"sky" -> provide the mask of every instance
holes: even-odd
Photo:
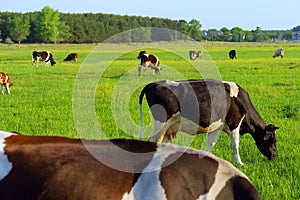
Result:
[[[1,0],[0,5],[0,11],[22,12],[23,13],[36,11],[40,11],[44,6],[48,6],[63,13],[100,13],[121,15],[140,16],[166,18],[176,20],[182,19],[188,22],[192,19],[198,20],[202,25],[202,30],[206,30],[212,28],[220,29],[223,27],[230,29],[234,27],[239,27],[245,30],[255,30],[257,26],[264,30],[289,30],[300,25],[300,17],[298,16],[300,5],[300,0],[240,0],[191,0],[187,1],[183,0],[172,1],[168,0],[116,0],[43,0]]]

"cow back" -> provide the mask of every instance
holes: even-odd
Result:
[[[202,151],[170,144],[162,144],[126,139],[102,140],[88,140],[72,139],[61,137],[37,136],[26,136],[4,132],[0,132],[0,139],[4,145],[0,147],[3,153],[0,158],[0,166],[8,166],[5,175],[0,178],[0,185],[1,199],[127,199],[142,199],[150,197],[156,199],[192,199],[234,196],[237,191],[235,183],[239,185],[239,190],[245,190],[251,186],[253,190],[248,193],[242,193],[243,197],[254,197],[248,199],[259,199],[259,195],[256,189],[245,175],[228,162]],[[238,176],[240,179],[231,180]]]

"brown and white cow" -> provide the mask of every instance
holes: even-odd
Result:
[[[141,62],[138,67],[138,75],[139,77],[141,73],[141,69],[143,68],[144,74],[145,76],[146,74],[147,67],[150,67],[152,71],[153,76],[155,73],[159,74],[160,72],[160,63],[158,57],[154,55],[150,55],[145,52],[147,51],[140,51],[138,56],[137,58],[141,60]]]
[[[7,94],[11,95],[10,94],[10,88],[12,85],[11,81],[10,83],[10,78],[8,74],[5,72],[0,72],[0,83],[2,90],[2,94],[4,94],[4,87],[6,88]]]
[[[214,80],[200,80],[176,81],[163,81],[150,83],[143,88],[139,97],[140,111],[140,135],[142,135],[142,103],[144,94],[146,94],[146,98],[154,119],[154,127],[150,141],[161,142],[169,142],[173,136],[174,138],[179,130],[192,135],[203,133],[208,133],[208,151],[211,151],[216,142],[217,133],[222,130],[230,135],[231,140],[234,153],[235,160],[238,164],[243,165],[239,153],[239,136],[249,132],[254,139],[258,148],[262,154],[271,159],[277,156],[276,140],[275,131],[279,128],[272,124],[266,125],[254,107],[246,91],[234,82],[225,82]]]
[[[197,58],[201,58],[202,56],[202,51],[189,51],[189,54],[190,60],[195,60]]]
[[[33,51],[32,56],[32,67],[35,63],[36,67],[38,67],[38,61],[40,60],[45,62],[45,66],[48,66],[49,61],[52,67],[54,65],[57,63],[54,61],[54,58],[51,52],[47,51]]]
[[[78,53],[72,53],[68,54],[68,56],[63,60],[66,61],[72,61],[77,62],[78,60]]]
[[[192,200],[201,199],[246,199],[253,200],[260,199],[259,193],[247,177],[230,163],[206,152],[171,144],[147,142],[143,141],[122,139],[106,140],[84,140],[50,136],[26,136],[19,134],[0,131],[0,188],[1,200],[14,199],[47,199],[51,200],[86,199],[100,200],[133,199],[137,200],[148,199],[173,200],[178,199]]]
[[[284,52],[283,48],[280,48],[276,50],[273,56],[273,58],[279,57],[279,55],[282,59],[284,56]]]

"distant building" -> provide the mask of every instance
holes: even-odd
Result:
[[[201,36],[207,36],[207,34],[208,36],[207,31],[201,31]]]
[[[296,26],[298,27],[293,28],[292,33],[292,40],[296,40],[300,41],[300,26]]]

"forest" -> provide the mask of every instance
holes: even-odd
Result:
[[[23,13],[11,12],[0,12],[0,40],[3,43],[97,43],[105,41],[109,37],[122,32],[138,28],[149,27],[155,27],[168,29],[179,32],[186,36],[198,41],[204,40],[209,41],[244,42],[259,42],[268,41],[289,40],[293,37],[291,30],[262,30],[259,26],[254,30],[244,30],[239,27],[228,28],[224,27],[219,30],[213,28],[206,30],[201,30],[202,26],[199,20],[193,19],[189,21],[183,20],[175,20],[164,18],[149,17],[122,15],[95,13],[62,13],[47,6],[40,11]],[[158,37],[150,33],[144,33],[148,36],[141,42],[164,40],[169,41],[181,39],[172,34],[162,37]],[[132,35],[129,42],[136,42],[141,40]]]

